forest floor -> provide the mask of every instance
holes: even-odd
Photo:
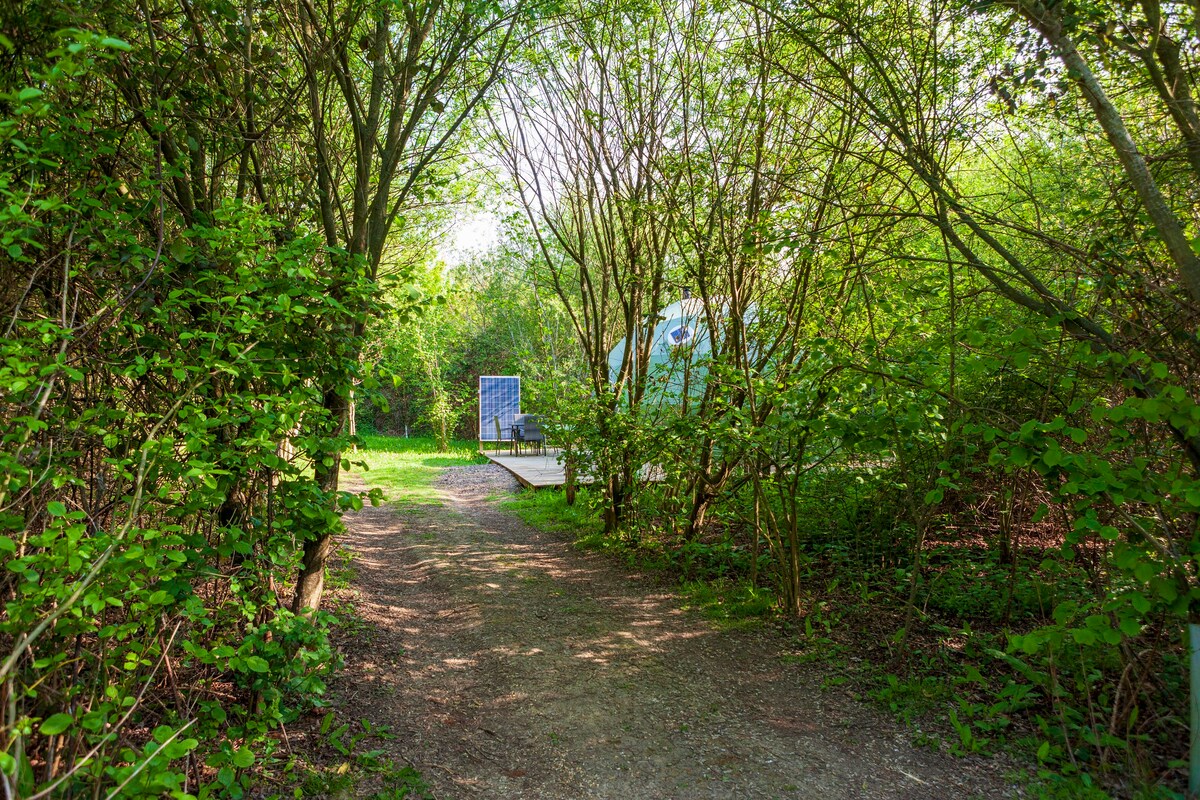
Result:
[[[347,663],[332,683],[332,699],[338,718],[388,726],[395,737],[384,744],[392,756],[416,767],[436,798],[539,798],[565,800],[592,798],[928,798],[1012,797],[1020,793],[1001,760],[956,757],[912,746],[911,732],[878,710],[850,698],[842,688],[822,689],[821,666],[789,663],[780,633],[767,626],[747,630],[720,628],[696,612],[683,611],[670,586],[657,577],[632,571],[610,556],[579,551],[565,536],[536,531],[497,506],[517,485],[499,466],[446,468],[438,482],[442,505],[384,505],[347,516],[346,543],[353,556],[354,579],[336,594],[353,608],[359,624],[340,643]]]

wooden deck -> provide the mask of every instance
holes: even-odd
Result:
[[[510,455],[506,449],[499,452],[482,450],[481,454],[488,458],[491,462],[502,466],[515,476],[520,483],[527,487],[536,488],[558,487],[565,485],[565,471],[563,465],[558,461],[559,451],[551,448],[546,455]],[[585,483],[587,479],[580,479],[578,483]]]
[[[553,488],[565,485],[565,469],[558,460],[560,451],[551,447],[547,455],[510,455],[506,448],[499,451],[480,449],[480,454],[488,458],[491,462],[502,466],[515,476],[522,485],[532,488]],[[665,477],[662,467],[654,465],[644,465],[637,475],[641,481],[654,483],[663,481]],[[576,475],[576,484],[581,486],[592,483],[592,478],[587,475]]]

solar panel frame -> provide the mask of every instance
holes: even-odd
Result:
[[[501,441],[507,441],[516,416],[520,413],[520,376],[479,376],[479,431],[480,441],[493,442],[497,440],[493,416],[499,416]]]

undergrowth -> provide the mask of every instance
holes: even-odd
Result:
[[[808,548],[800,562],[805,593],[799,618],[781,614],[776,593],[762,583],[772,578],[770,559],[759,560],[759,582],[750,581],[751,554],[728,536],[682,543],[666,524],[605,534],[592,492],[582,491],[570,507],[561,491],[527,491],[500,504],[537,529],[573,535],[577,547],[613,555],[629,566],[678,578],[683,607],[697,610],[721,627],[746,627],[772,622],[786,638],[783,663],[820,666],[824,684],[881,707],[909,727],[915,744],[964,756],[1007,752],[1026,765],[1015,778],[1030,796],[1042,798],[1082,797],[1100,800],[1109,796],[1093,776],[1122,744],[1114,737],[1094,738],[1090,721],[1067,710],[1057,719],[1044,713],[1046,697],[1069,690],[1011,653],[1016,631],[1033,629],[1087,591],[1084,575],[1060,570],[1053,558],[1020,571],[998,562],[993,554],[931,544],[916,585],[918,606],[907,626],[896,602],[911,588],[911,572],[883,565],[854,574],[844,563],[853,557],[830,536]],[[1083,648],[1073,660],[1063,659],[1059,680],[1095,680],[1097,665]],[[1146,800],[1179,797],[1166,788],[1128,776],[1119,795]],[[1059,741],[1074,742],[1073,750],[1065,751]]]
[[[329,712],[322,720],[319,730],[319,740],[324,757],[319,757],[320,763],[299,762],[293,767],[291,793],[274,795],[280,800],[288,796],[295,798],[323,797],[332,799],[367,798],[372,800],[432,800],[433,796],[419,772],[409,765],[401,765],[389,756],[383,743],[396,738],[386,726],[376,726],[365,719],[354,723],[338,721],[335,712]]]

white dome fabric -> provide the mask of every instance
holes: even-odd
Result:
[[[696,298],[687,298],[662,309],[652,333],[652,339],[648,357],[648,371],[652,384],[660,384],[660,388],[652,386],[646,398],[653,403],[657,394],[663,401],[675,401],[681,398],[685,383],[685,373],[691,370],[686,382],[689,394],[700,394],[704,387],[705,370],[695,365],[706,358],[711,351],[711,344],[702,300]],[[610,382],[615,383],[622,367],[626,344],[624,337],[610,351],[608,357]]]

